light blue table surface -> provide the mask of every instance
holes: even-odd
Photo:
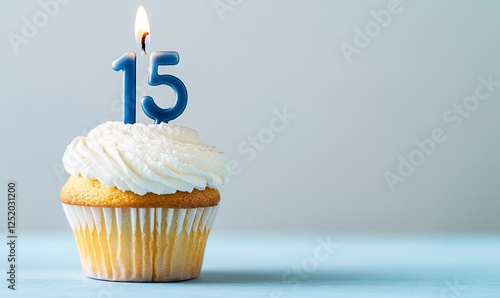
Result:
[[[130,283],[108,282],[89,279],[83,276],[72,234],[20,235],[18,241],[18,286],[16,291],[8,290],[6,280],[6,245],[1,250],[1,297],[203,297],[456,297],[500,297],[500,235],[466,236],[408,236],[290,235],[233,235],[212,233],[208,241],[202,273],[198,279],[173,283]]]

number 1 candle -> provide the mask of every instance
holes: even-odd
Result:
[[[165,109],[159,107],[151,96],[144,96],[141,103],[142,109],[147,116],[154,120],[156,124],[167,122],[176,118],[183,112],[187,104],[188,95],[187,90],[183,82],[178,78],[172,75],[164,74],[159,74],[158,70],[159,66],[173,65],[177,65],[179,61],[179,56],[177,52],[173,51],[159,51],[151,53],[150,57],[149,76],[149,82],[150,86],[166,85],[172,88],[176,94],[176,101],[172,107]],[[128,51],[112,62],[112,68],[116,71],[123,71],[123,121],[127,124],[134,124],[136,120],[136,54]],[[147,45],[150,38],[150,31],[146,13],[141,5],[137,11],[135,27],[135,37],[141,48],[143,55],[147,54]]]
[[[136,117],[136,54],[133,52],[127,52],[114,61],[113,60],[112,66],[115,71],[119,71],[121,70],[124,72],[123,77],[123,119],[124,123],[129,124],[135,123]]]

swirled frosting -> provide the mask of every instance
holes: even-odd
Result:
[[[170,194],[179,191],[191,192],[194,188],[202,190],[207,187],[216,188],[225,184],[229,178],[229,168],[224,154],[205,144],[201,141],[197,132],[188,128],[164,123],[158,124],[126,124],[119,122],[107,122],[94,128],[87,136],[76,137],[67,148],[63,157],[63,163],[67,172],[72,175],[81,175],[85,178],[95,179],[108,186],[114,186],[123,191],[128,190],[140,195],[150,192],[157,194]]]

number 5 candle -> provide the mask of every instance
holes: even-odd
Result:
[[[172,107],[165,109],[159,107],[151,96],[144,96],[141,102],[142,109],[147,116],[154,120],[156,124],[163,122],[167,122],[176,118],[183,112],[187,104],[188,95],[187,90],[183,82],[178,78],[172,75],[158,73],[159,66],[170,65],[177,65],[179,62],[179,56],[177,52],[173,51],[157,51],[150,54],[149,77],[149,82],[150,86],[166,85],[172,88],[176,94],[176,101]],[[128,51],[112,62],[112,68],[116,71],[123,71],[123,121],[127,124],[133,124],[136,120],[136,54]],[[151,36],[148,19],[144,9],[141,5],[137,12],[135,24],[135,37],[142,50],[143,55],[147,55],[147,44],[149,43]]]

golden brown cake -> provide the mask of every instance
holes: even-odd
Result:
[[[103,185],[97,180],[93,179],[86,179],[80,175],[76,176],[71,176],[62,188],[60,192],[60,201],[67,204],[86,206],[113,207],[133,207],[137,208],[154,207],[177,208],[191,208],[215,206],[220,200],[220,196],[217,189],[209,188],[202,190],[195,189],[191,192],[183,192],[179,191],[172,194],[161,194],[147,193],[141,196],[131,191],[123,191],[117,188]]]

